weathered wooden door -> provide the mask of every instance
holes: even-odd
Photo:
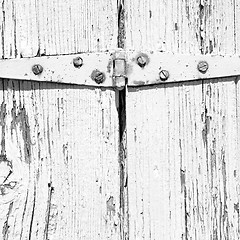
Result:
[[[1,5],[1,43],[0,54],[4,60],[0,61],[0,96],[1,100],[0,127],[0,240],[42,240],[113,239],[147,240],[194,239],[240,239],[239,215],[240,167],[238,162],[239,148],[239,84],[240,66],[238,58],[232,58],[230,63],[227,55],[239,55],[239,0],[194,1],[166,0],[130,0],[126,1],[114,0],[97,1],[93,0],[36,0],[2,0]],[[198,73],[196,59],[202,59],[208,62],[210,70]],[[221,55],[226,57],[213,58],[209,55]],[[94,76],[98,70],[102,71],[98,77]],[[36,70],[32,69],[33,64],[38,64]],[[163,75],[159,74],[162,70],[168,70]],[[125,81],[126,87],[118,88]],[[79,55],[84,62],[79,62]]]
[[[55,59],[47,58],[42,56],[63,55],[69,55],[69,71],[77,71],[72,62],[75,53],[88,52],[98,52],[117,48],[117,0],[97,1],[93,0],[83,1],[73,0],[69,1],[21,0],[13,1],[6,0],[1,2],[0,18],[1,22],[1,43],[0,54],[3,59],[16,58],[20,61],[5,60],[2,64],[6,64],[2,74],[8,73],[16,79],[1,79],[0,84],[0,97],[1,101],[0,126],[1,151],[0,162],[0,239],[6,240],[29,239],[34,240],[39,239],[120,239],[119,202],[119,128],[116,91],[111,88],[92,87],[57,83],[41,82],[41,75],[49,76],[48,82],[54,72],[46,72],[46,68],[54,67],[58,76],[66,73],[66,69],[62,69],[61,61],[56,62],[60,65],[55,67]],[[26,79],[36,78],[27,60],[43,64],[43,72],[39,77],[39,81],[17,80],[22,77],[22,70],[26,71]],[[87,76],[81,74],[75,79],[62,78],[61,82],[83,81]],[[94,65],[82,63],[87,67],[95,69]],[[29,57],[38,57],[40,58],[25,59]]]
[[[206,240],[221,239],[240,239],[239,201],[240,197],[239,128],[239,108],[240,104],[239,91],[239,77],[232,77],[208,79],[204,79],[204,74],[198,73],[202,80],[183,82],[167,83],[162,85],[148,86],[136,88],[128,87],[126,103],[127,129],[127,153],[129,229],[129,239],[202,239]],[[240,4],[239,0],[193,1],[189,0],[183,1],[174,0],[166,1],[149,0],[151,1],[129,0],[126,4],[126,49],[149,52],[150,64],[155,52],[165,52],[167,56],[172,53],[176,56],[175,66],[165,65],[166,70],[171,69],[168,74],[179,74],[187,68],[191,71],[194,65],[197,72],[197,63],[190,61],[197,56],[221,55],[226,57],[230,55],[239,55],[240,47],[239,16]],[[217,58],[209,66],[209,72],[219,65],[215,74],[227,72],[229,67],[235,65],[235,60],[222,61]],[[144,70],[139,69],[139,80],[143,81],[142,76],[148,67]],[[159,67],[164,63],[165,59],[159,58]],[[183,66],[182,62],[189,59],[189,63]],[[239,75],[240,66],[238,61],[237,71]],[[182,74],[176,82],[186,75]],[[144,79],[151,81],[156,79]]]

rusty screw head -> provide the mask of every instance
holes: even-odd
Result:
[[[204,73],[206,73],[209,67],[208,63],[205,61],[200,61],[197,66],[199,72]]]
[[[36,64],[32,66],[32,72],[36,75],[38,75],[42,73],[43,72],[43,68],[40,64]]]
[[[73,59],[73,63],[74,67],[79,68],[83,65],[83,59],[81,57],[77,57]]]
[[[137,57],[137,63],[141,68],[145,67],[146,63],[147,65],[148,60],[146,56],[145,55],[141,55]]]
[[[162,81],[166,81],[169,77],[169,72],[166,70],[161,70],[159,74],[159,76]]]
[[[105,81],[105,77],[106,78],[104,73],[96,69],[96,70],[93,71],[91,75],[92,80],[93,80],[98,84],[103,83]]]

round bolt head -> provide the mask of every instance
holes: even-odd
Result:
[[[146,58],[145,57],[141,55],[141,56],[138,57],[137,60],[138,65],[143,68],[143,66],[144,68],[147,62]]]
[[[159,74],[159,76],[162,81],[166,81],[169,77],[169,72],[166,70],[161,70]]]
[[[83,59],[81,57],[77,57],[73,59],[73,63],[74,67],[79,68],[83,65]]]
[[[204,73],[202,74],[206,73],[209,67],[208,63],[205,61],[201,61],[199,62],[197,67],[199,72]]]
[[[106,77],[105,78],[105,74],[102,72],[96,69],[96,70],[93,71],[91,75],[92,80],[93,80],[98,84],[100,84],[104,82]]]
[[[40,64],[36,64],[32,66],[32,72],[36,75],[38,75],[42,73],[43,72],[43,68]]]
[[[141,53],[136,57],[136,61],[138,65],[142,68],[143,68],[149,63],[149,59],[147,55],[148,54]]]

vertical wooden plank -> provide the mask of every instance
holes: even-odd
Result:
[[[125,3],[126,7],[126,48],[140,51],[149,50],[154,50],[177,53],[210,54],[232,54],[236,52],[237,39],[239,34],[237,30],[239,28],[237,23],[238,21],[237,15],[239,11],[239,0],[231,0],[207,1],[199,0],[195,1],[187,0],[169,0],[171,1],[159,0],[141,1],[130,0]]]
[[[209,80],[203,83],[199,82],[176,84],[168,84],[154,88],[130,89],[128,94],[127,103],[128,157],[130,239],[227,239],[239,239],[239,220],[238,216],[239,194],[239,182],[238,175],[239,171],[238,156],[239,149],[238,138],[238,119],[237,108],[239,101],[237,97],[235,79],[223,79]]]
[[[0,83],[0,99],[1,103],[0,124],[1,150],[0,161],[0,239],[115,239],[120,239],[120,217],[119,148],[119,129],[117,105],[118,100],[113,89],[99,89],[83,87],[2,79]],[[1,46],[0,50],[1,58],[14,58],[77,53],[83,52],[106,51],[117,47],[117,28],[118,14],[117,1],[82,1],[72,0],[56,1],[4,0],[0,5],[1,37]]]
[[[118,130],[118,115],[115,103],[115,92],[111,90],[106,90],[73,86],[22,81],[2,80],[1,82],[4,86],[1,91],[3,109],[1,120],[1,173],[0,226],[2,239],[111,239],[120,239],[119,203]]]
[[[1,35],[1,57],[5,58],[26,57],[45,55],[67,54],[74,53],[94,51],[104,51],[116,48],[117,44],[117,23],[118,19],[117,12],[117,1],[110,0],[104,1],[94,1],[90,0],[86,1],[71,0],[57,1],[56,0],[50,1],[41,0],[37,1],[25,0],[24,1],[18,0],[14,1],[10,0],[4,0],[0,5]]]
[[[178,109],[177,104],[178,90],[178,86],[173,86],[169,89],[164,88],[149,88],[141,89],[142,93],[138,95],[140,89],[131,89],[127,101],[127,118],[128,140],[128,161],[129,193],[130,239],[181,239],[184,234],[184,215],[180,213],[184,212],[184,207],[181,195],[180,173],[181,173],[179,148],[179,111],[172,111],[174,105]]]
[[[238,134],[239,124],[239,93],[238,79],[230,78],[194,82],[137,88],[128,88],[127,105],[127,117],[129,212],[129,219],[130,239],[239,239],[239,180],[238,176],[239,168],[238,164],[239,140]],[[130,1],[125,2],[126,16],[126,48],[143,52],[148,50],[187,54],[214,54],[229,55],[238,54],[239,50],[238,42],[239,28],[238,24],[239,0],[201,1],[180,0],[176,1]]]

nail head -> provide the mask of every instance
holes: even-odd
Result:
[[[91,76],[92,80],[93,80],[98,84],[100,84],[104,82],[106,77],[105,78],[105,74],[102,72],[96,69],[92,72]]]
[[[197,67],[199,72],[204,73],[206,73],[209,67],[208,63],[205,61],[201,61],[199,62]]]
[[[161,70],[159,74],[159,76],[162,81],[166,81],[169,77],[169,72],[166,70]]]
[[[83,59],[81,57],[77,57],[73,59],[73,63],[74,67],[79,68],[83,65]]]
[[[38,75],[42,73],[43,72],[43,68],[40,64],[36,64],[32,66],[32,72],[36,75]]]
[[[145,67],[146,63],[147,65],[147,60],[145,56],[143,55],[141,55],[137,57],[137,61],[138,65],[142,68]]]

